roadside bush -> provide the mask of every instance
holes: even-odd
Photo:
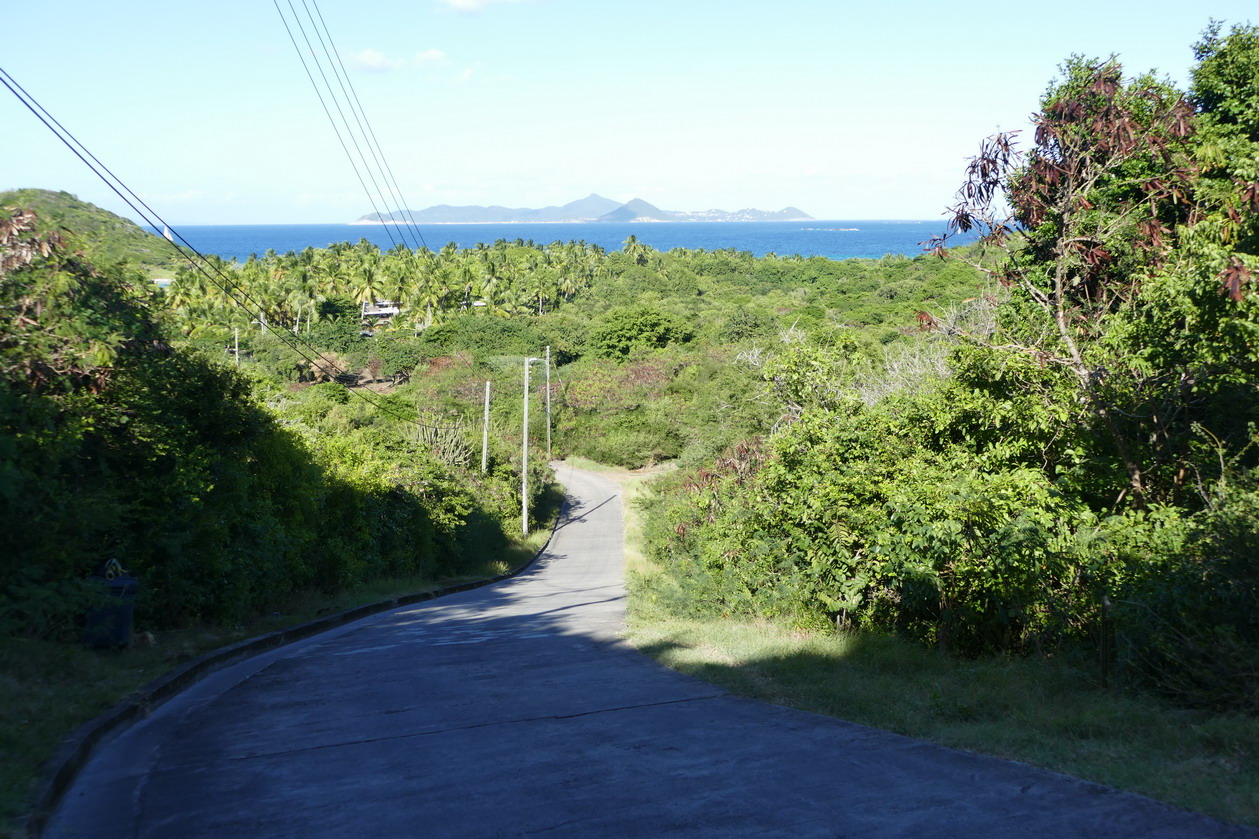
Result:
[[[1111,542],[1120,545],[1121,579],[1115,589],[1115,623],[1122,663],[1135,669],[1141,680],[1174,699],[1196,706],[1259,713],[1259,589],[1259,496],[1249,479],[1217,487],[1206,509],[1188,517],[1173,509],[1162,509],[1149,516],[1132,513],[1111,522]]]

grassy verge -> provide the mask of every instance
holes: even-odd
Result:
[[[949,746],[1024,762],[1148,796],[1231,822],[1259,826],[1259,719],[1185,710],[1146,696],[1097,689],[1094,677],[1062,660],[1032,659],[956,660],[899,639],[869,634],[802,632],[764,622],[723,619],[684,619],[669,615],[646,597],[647,581],[663,572],[642,555],[637,511],[631,500],[641,492],[643,476],[608,470],[622,485],[625,498],[630,618],[629,641],[664,664],[739,694],[848,720]]]
[[[308,591],[291,599],[283,610],[239,626],[204,626],[153,635],[151,645],[146,636],[124,650],[90,650],[78,645],[28,639],[8,639],[0,648],[0,708],[5,709],[0,726],[0,836],[24,837],[23,827],[34,790],[43,770],[67,734],[157,678],[206,653],[231,644],[351,608],[457,584],[501,575],[528,562],[550,537],[551,521],[522,540],[518,538],[503,555],[493,557],[462,575],[434,580],[419,576],[375,581],[331,595]]]

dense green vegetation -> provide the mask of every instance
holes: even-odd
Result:
[[[1149,75],[1126,80],[1118,63],[1070,59],[1044,97],[1032,143],[1022,152],[1008,134],[987,139],[966,176],[949,232],[982,230],[986,243],[935,255],[847,261],[702,250],[655,251],[632,238],[616,253],[578,242],[517,242],[385,252],[366,242],[180,268],[164,292],[118,256],[153,243],[122,242],[117,222],[17,211],[0,214],[0,633],[29,645],[72,642],[92,591],[83,578],[112,556],[142,577],[141,627],[231,626],[308,592],[339,592],[367,581],[477,573],[518,531],[523,364],[551,349],[553,369],[532,368],[530,422],[532,509],[546,510],[547,398],[555,453],[627,467],[676,462],[643,501],[643,540],[651,569],[634,582],[634,600],[663,625],[733,617],[811,631],[908,661],[905,642],[974,673],[995,662],[1064,663],[1090,686],[1118,687],[1225,717],[1259,711],[1259,471],[1259,295],[1259,29],[1215,27],[1200,41],[1190,91]],[[487,472],[480,471],[481,418],[486,382],[492,391]],[[1252,749],[1228,743],[1226,760],[1254,766]],[[364,310],[384,300],[398,307],[391,318]],[[17,204],[53,195],[23,192],[0,197]]]
[[[1259,587],[1255,421],[1259,418],[1259,300],[1252,287],[1259,264],[1259,31],[1207,32],[1188,95],[1149,75],[1125,81],[1117,63],[1070,60],[1043,100],[1032,147],[1020,154],[1007,134],[986,140],[953,212],[953,230],[982,229],[1005,256],[986,267],[1004,290],[1002,301],[934,322],[936,366],[925,349],[916,359],[889,357],[872,376],[841,349],[806,344],[781,353],[765,373],[789,409],[790,421],[764,440],[738,444],[705,468],[682,471],[662,485],[652,502],[648,533],[655,557],[670,573],[650,594],[682,614],[722,613],[771,616],[806,626],[840,625],[900,634],[963,656],[1093,652],[1093,678],[1149,686],[1184,703],[1251,713],[1259,709]]]
[[[40,230],[32,213],[20,212],[5,218],[0,247],[5,256],[0,303],[5,319],[0,339],[0,554],[5,560],[0,582],[0,633],[71,639],[92,589],[83,581],[102,562],[114,558],[144,582],[138,604],[140,626],[163,629],[200,621],[228,624],[272,610],[303,589],[337,590],[366,580],[424,574],[434,577],[481,564],[507,547],[506,535],[519,529],[513,466],[499,462],[486,475],[424,441],[413,405],[393,395],[383,411],[355,399],[337,382],[313,386],[295,399],[275,380],[235,369],[180,344],[164,322],[159,292],[130,268],[93,266],[55,231]],[[536,510],[547,485],[544,465],[533,480]]]
[[[734,441],[769,430],[782,408],[761,392],[761,366],[785,343],[846,347],[857,364],[881,358],[886,348],[917,343],[923,308],[945,309],[985,293],[980,273],[965,264],[922,257],[836,262],[822,258],[754,257],[746,252],[656,251],[630,238],[622,252],[608,253],[583,243],[499,242],[461,250],[449,245],[436,252],[381,251],[369,242],[252,258],[244,263],[216,264],[230,284],[212,272],[181,269],[165,298],[181,328],[204,352],[224,358],[239,345],[247,363],[266,370],[274,380],[303,383],[332,380],[415,395],[428,416],[458,416],[467,429],[478,425],[483,381],[491,380],[494,394],[518,392],[521,360],[551,347],[557,366],[552,393],[557,450],[622,465],[713,456]],[[519,401],[495,399],[493,418],[503,440],[520,424]],[[380,300],[398,302],[401,312],[386,322],[359,322],[363,304]],[[306,350],[294,348],[286,329],[295,329]],[[237,301],[248,301],[266,317],[253,317]],[[540,413],[533,434],[545,433]]]
[[[0,631],[68,639],[83,605],[85,575],[111,557],[141,576],[140,623],[152,628],[241,620],[309,587],[333,591],[368,579],[454,571],[462,561],[501,549],[516,512],[521,430],[520,376],[523,358],[551,349],[554,448],[628,465],[681,457],[696,462],[774,424],[780,409],[760,392],[760,368],[781,341],[842,345],[863,358],[915,337],[918,308],[975,295],[979,274],[963,265],[924,258],[841,263],[796,257],[756,259],[744,252],[655,251],[630,238],[623,252],[610,254],[583,243],[498,242],[474,248],[383,252],[367,243],[179,268],[172,286],[160,291],[122,262],[97,262],[91,254],[124,252],[134,244],[120,220],[75,206],[75,222],[102,237],[95,242],[72,233],[63,214],[50,219],[22,209],[6,216],[4,294],[3,513],[8,526],[1,537],[7,563]],[[537,447],[546,439],[545,373],[537,371],[530,436]],[[485,382],[493,393],[487,471],[477,469]],[[548,481],[540,449],[532,481],[535,510]],[[387,298],[398,304],[394,317],[373,318],[362,307]],[[51,193],[20,193],[56,207],[67,204]]]

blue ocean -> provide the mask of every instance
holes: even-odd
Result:
[[[923,252],[923,243],[944,230],[944,221],[814,220],[803,222],[723,222],[452,224],[416,226],[422,244],[435,251],[450,242],[462,248],[499,240],[531,240],[538,244],[581,240],[612,251],[619,250],[630,235],[662,252],[676,248],[715,250],[731,248],[761,256],[771,253],[779,255],[823,256],[832,259],[877,258],[890,254],[917,255]],[[364,238],[386,250],[397,244],[414,245],[412,229],[380,225],[187,225],[174,230],[199,251],[241,261],[270,250],[282,253]],[[957,245],[967,241],[959,236]]]

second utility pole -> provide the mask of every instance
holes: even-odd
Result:
[[[529,438],[529,390],[530,364],[541,359],[534,357],[525,358],[524,365],[523,423],[522,444],[521,506],[522,510],[522,535],[528,536],[528,460]]]
[[[487,472],[488,458],[488,430],[490,403],[490,391],[491,383],[488,379],[485,383],[484,409],[483,424],[483,438],[481,470],[483,474]]]
[[[546,348],[546,410],[547,432],[547,456],[548,462],[552,459],[551,432],[551,349],[549,345]]]

